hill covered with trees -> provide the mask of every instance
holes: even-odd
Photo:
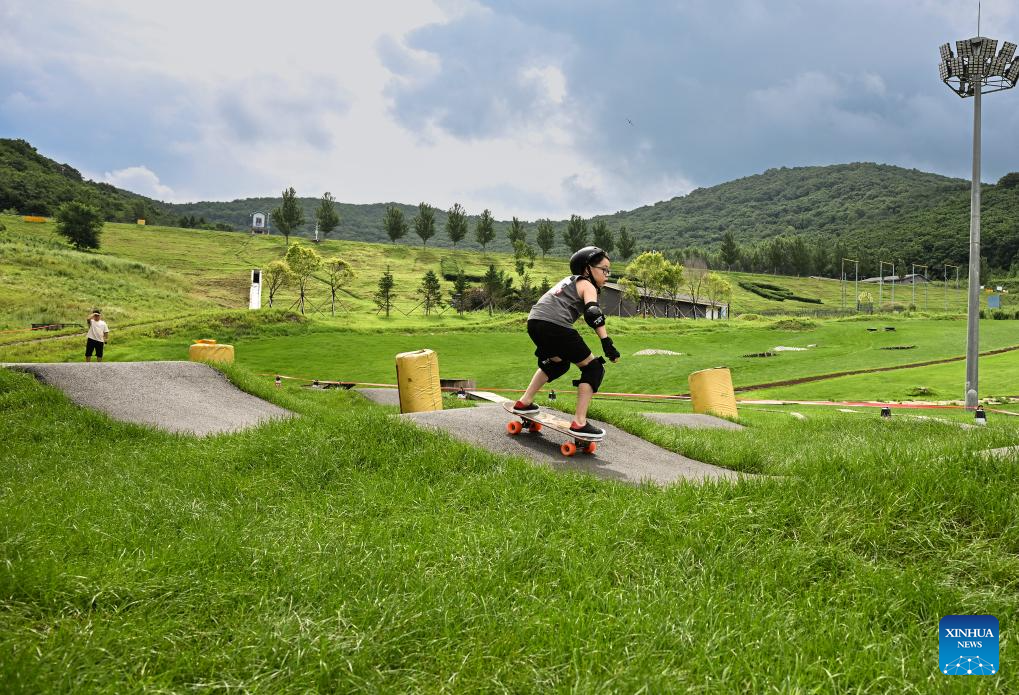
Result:
[[[141,219],[157,222],[170,222],[168,211],[163,203],[107,184],[84,179],[78,170],[67,164],[61,164],[38,153],[34,147],[24,140],[0,138],[0,210],[24,214],[47,216],[54,215],[61,204],[75,200],[86,203],[98,209],[106,221],[132,222]]]
[[[860,260],[860,275],[877,275],[880,261],[895,263],[899,275],[913,263],[929,266],[928,273],[938,276],[946,263],[965,266],[968,255],[969,181],[872,162],[824,166],[774,169],[639,208],[585,220],[587,237],[570,234],[570,220],[551,221],[555,241],[549,253],[563,255],[580,240],[596,243],[606,235],[617,238],[624,226],[636,240],[636,250],[658,249],[677,259],[701,258],[715,268],[800,275],[839,275],[842,257]],[[0,140],[0,210],[50,216],[61,203],[77,198],[98,207],[106,220],[130,221],[138,217],[185,227],[248,230],[252,212],[269,213],[281,204],[281,197],[248,198],[225,202],[207,201],[182,204],[161,203],[105,184],[83,180],[78,170],[42,156],[24,140]],[[982,249],[988,265],[1002,272],[1014,267],[1019,246],[1019,172],[983,187]],[[400,244],[421,243],[412,226],[419,206],[408,203],[354,204],[335,202],[340,221],[328,238],[374,242],[390,242],[384,224],[387,207],[399,209],[409,228]],[[500,251],[514,250],[510,234],[523,232],[532,245],[536,240],[538,221],[520,222],[516,231],[510,221],[494,221],[495,238],[485,248]],[[296,198],[306,221],[295,230],[297,236],[312,237],[321,195],[300,197]],[[435,248],[453,246],[446,232],[447,210],[435,209],[435,234],[426,242]],[[456,246],[473,251],[482,247],[474,237],[481,210],[467,210],[467,235]]]

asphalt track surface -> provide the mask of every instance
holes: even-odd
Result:
[[[484,405],[479,407],[406,414],[400,417],[427,427],[447,432],[457,438],[497,453],[524,457],[557,470],[587,473],[605,479],[630,484],[651,483],[663,486],[685,481],[695,482],[745,479],[749,477],[727,469],[696,461],[659,447],[610,425],[591,420],[607,432],[594,455],[578,453],[571,457],[564,456],[558,447],[570,438],[547,428],[536,434],[525,432],[514,436],[507,433],[505,424],[514,418],[499,405]]]
[[[205,364],[182,361],[163,362],[41,363],[4,364],[9,368],[33,374],[41,381],[62,391],[76,404],[101,411],[115,419],[145,425],[172,432],[203,436],[238,431],[269,421],[292,417],[293,413],[242,391],[234,386],[219,372]]]

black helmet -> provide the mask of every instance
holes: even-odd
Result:
[[[573,254],[570,259],[570,265],[571,273],[575,275],[583,275],[585,269],[590,265],[597,263],[603,257],[607,257],[606,252],[601,248],[594,246],[586,246]]]

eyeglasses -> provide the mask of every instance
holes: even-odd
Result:
[[[611,274],[611,270],[607,267],[601,266],[590,266],[593,268],[600,270],[604,273],[605,277],[610,277],[612,273]]]

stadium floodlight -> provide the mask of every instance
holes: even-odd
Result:
[[[1015,58],[1016,44],[1008,41],[1003,42],[1001,51],[997,52],[998,40],[980,36],[978,19],[978,36],[955,42],[957,55],[953,55],[950,44],[946,43],[939,47],[940,58],[939,71],[940,79],[961,98],[974,97],[973,158],[971,193],[970,239],[969,254],[969,279],[967,317],[968,322],[966,364],[965,404],[969,410],[978,406],[978,347],[980,299],[980,178],[981,144],[981,95],[1012,88],[1019,82],[1019,59]],[[946,307],[947,303],[947,285],[946,281]]]

